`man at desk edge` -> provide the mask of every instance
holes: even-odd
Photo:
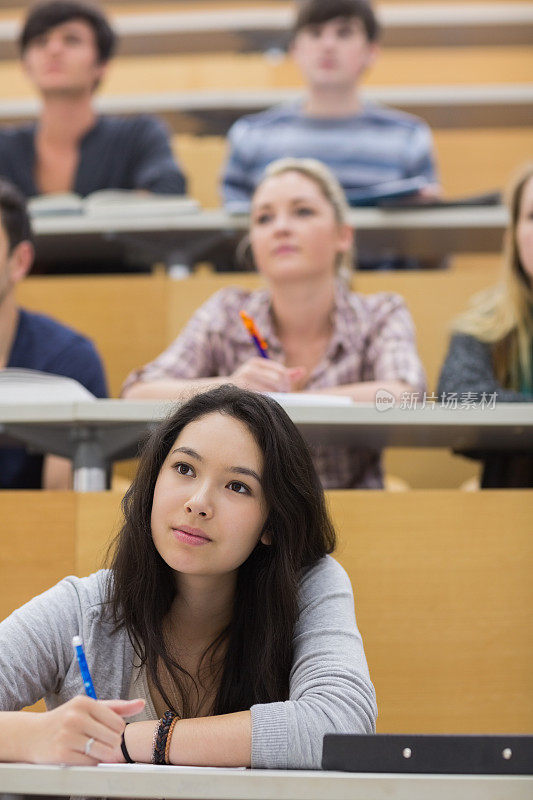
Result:
[[[97,397],[107,397],[106,378],[101,360],[92,342],[84,336],[50,317],[21,308],[16,303],[16,287],[25,277],[31,268],[34,255],[31,227],[23,196],[12,184],[0,178],[0,369],[11,368],[31,369],[71,378],[77,381]],[[69,489],[71,484],[71,462],[58,456],[31,454],[21,447],[0,448],[0,489]]]

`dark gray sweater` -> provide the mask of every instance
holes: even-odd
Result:
[[[448,353],[442,369],[438,385],[438,395],[471,392],[470,398],[495,395],[498,402],[533,402],[533,396],[520,392],[503,388],[497,380],[494,371],[490,345],[482,342],[470,335],[457,333],[452,337]],[[483,461],[481,483],[482,488],[533,488],[533,455],[526,451],[501,451],[469,451],[461,454]]]
[[[497,380],[494,371],[490,346],[470,335],[458,333],[452,337],[447,355],[440,376],[438,386],[438,395],[453,393],[472,392],[480,395],[497,393],[497,400],[501,402],[523,402],[532,401],[533,397],[520,392],[503,388]]]
[[[167,129],[161,121],[149,115],[140,115],[131,117],[99,116],[93,127],[82,137],[79,147],[79,160],[71,191],[83,196],[102,189],[132,190],[143,190],[164,194],[183,194],[186,189],[185,178],[172,153]],[[10,127],[0,130],[0,175],[15,184],[27,198],[40,194],[35,182],[35,141],[36,125],[32,123],[21,127]]]

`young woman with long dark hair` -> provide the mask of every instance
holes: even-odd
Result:
[[[145,447],[135,479],[123,501],[124,523],[113,548],[111,567],[84,578],[67,578],[8,617],[0,626],[0,760],[87,764],[123,761],[272,768],[319,768],[323,735],[328,732],[373,732],[376,713],[375,697],[354,615],[352,590],[346,572],[330,557],[336,538],[326,510],[324,495],[306,446],[295,426],[277,403],[265,396],[227,385],[193,397],[157,428]],[[72,637],[82,636],[98,700],[83,696],[83,684],[72,648]],[[49,710],[43,714],[26,714],[19,710],[44,696]],[[123,716],[132,720],[124,730]]]

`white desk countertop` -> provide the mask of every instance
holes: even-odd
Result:
[[[237,770],[160,767],[145,765],[123,765],[99,767],[70,767],[17,764],[0,764],[0,787],[3,792],[19,793],[141,798],[164,797],[168,800],[179,798],[194,800],[530,800],[533,796],[533,776],[519,776],[407,775],[310,771]]]
[[[220,209],[207,209],[195,213],[148,216],[121,216],[118,211],[106,216],[92,216],[88,214],[61,214],[35,216],[32,222],[36,235],[42,236],[69,233],[102,233],[113,231],[243,231],[248,229],[248,217],[244,215],[231,215]],[[446,229],[495,228],[504,229],[508,220],[508,214],[504,206],[475,206],[467,207],[400,209],[361,208],[350,210],[349,221],[356,230]]]
[[[533,403],[498,404],[495,408],[468,407],[453,409],[436,406],[414,409],[390,408],[384,411],[377,410],[373,404],[339,404],[326,398],[319,405],[282,401],[283,406],[308,443],[358,447],[380,450],[386,447],[437,447],[461,450],[497,449],[502,451],[533,449]],[[0,400],[0,436],[32,447],[38,452],[48,452],[74,459],[74,486],[79,491],[98,490],[104,487],[105,468],[110,461],[135,457],[140,442],[148,430],[167,415],[172,404],[166,401],[129,401],[115,399],[59,402],[12,402],[6,397]],[[93,470],[94,478],[81,477],[90,474],[85,470]]]

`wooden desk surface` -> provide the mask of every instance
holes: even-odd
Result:
[[[248,230],[249,222],[247,215],[232,215],[221,209],[208,209],[190,213],[146,216],[145,212],[136,217],[129,213],[121,217],[119,209],[115,208],[108,215],[72,214],[35,215],[31,221],[36,235],[71,234],[144,231],[189,231],[194,232],[217,231],[231,232]],[[403,209],[359,208],[349,211],[349,222],[357,230],[377,230],[430,229],[437,230],[453,228],[458,230],[477,228],[488,230],[493,228],[502,229],[508,224],[508,213],[504,206],[481,206]]]
[[[115,212],[108,215],[72,214],[33,216],[33,226],[36,238],[37,261],[45,264],[70,263],[73,272],[80,260],[80,251],[94,254],[93,258],[102,258],[101,251],[114,261],[124,261],[129,253],[139,258],[139,245],[146,247],[144,259],[147,265],[158,260],[192,266],[197,262],[209,257],[209,253],[218,242],[233,241],[235,246],[248,228],[248,216],[228,214],[221,209],[206,209],[195,213],[122,216]],[[357,246],[361,253],[372,252],[378,255],[397,251],[421,259],[441,258],[453,253],[499,253],[502,247],[503,235],[508,219],[506,208],[499,206],[482,206],[402,209],[360,208],[350,210],[349,221],[357,233]]]
[[[491,449],[506,450],[533,450],[533,403],[503,403],[493,406],[470,405],[454,408],[431,405],[424,408],[390,408],[384,411],[376,409],[373,404],[338,404],[325,397],[320,404],[304,404],[279,395],[278,399],[309,444],[349,446],[381,450],[386,447],[447,447],[459,450]],[[84,452],[83,445],[90,441],[101,453],[102,459],[134,458],[140,441],[151,427],[166,416],[173,404],[166,401],[137,401],[109,399],[77,402],[9,402],[9,390],[6,386],[0,406],[0,434],[28,444],[39,452],[50,452],[75,459],[78,468],[84,467],[83,458],[78,452]]]

